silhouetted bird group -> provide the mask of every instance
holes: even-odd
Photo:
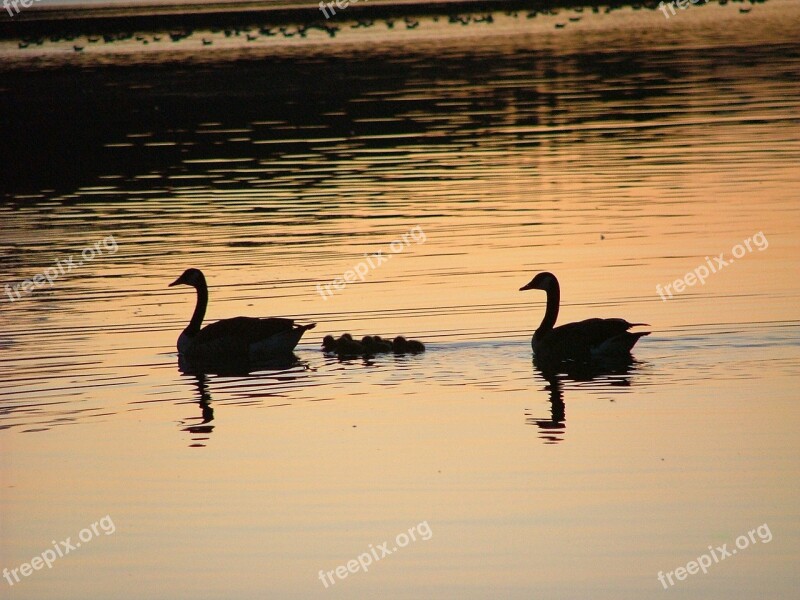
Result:
[[[205,31],[213,34],[223,33],[226,38],[237,37],[245,35],[247,42],[256,42],[261,36],[274,37],[280,34],[286,38],[307,37],[308,31],[315,29],[325,33],[332,38],[347,24],[339,25],[324,21],[315,21],[307,24],[239,27],[213,27]],[[98,33],[87,34],[85,38],[87,44],[95,44],[102,40],[107,44],[134,39],[144,45],[162,40],[162,34],[153,33],[149,36],[139,33],[128,32]],[[466,26],[472,23],[493,24],[496,18],[490,13],[483,14],[447,14],[449,23]],[[580,22],[585,8],[579,6],[568,9],[578,15],[568,16],[568,20],[554,23],[555,29],[564,29],[568,23]],[[46,37],[22,37],[18,42],[18,49],[26,49],[32,46],[43,46]],[[187,30],[166,32],[173,44],[194,36],[195,30]],[[546,8],[538,10],[528,10],[525,14],[527,19],[535,19],[539,14],[553,16],[560,14],[558,10]],[[376,24],[376,19],[359,18],[348,26],[352,29],[370,28]],[[49,35],[50,42],[75,41],[78,36],[73,32]],[[655,0],[647,0],[631,5],[634,10],[646,9],[657,10],[660,4]],[[420,26],[420,20],[411,16],[406,16],[402,18],[407,29],[415,29]],[[622,7],[620,6],[591,6],[592,13],[609,13]],[[746,14],[751,12],[753,4],[760,3],[766,0],[749,0],[751,6],[739,8],[739,13]],[[394,29],[397,18],[385,17],[384,22],[388,29]],[[515,10],[505,10],[504,15],[517,19],[521,13]],[[201,42],[205,47],[214,44],[212,37],[202,37]],[[82,52],[86,44],[74,43],[73,48],[75,52]],[[439,22],[440,16],[434,15],[430,18],[434,22]],[[719,0],[720,5],[727,5],[730,0]]]
[[[346,356],[370,356],[383,353],[408,354],[416,354],[426,351],[423,343],[417,340],[409,340],[402,336],[398,336],[391,340],[385,339],[378,335],[366,335],[360,341],[354,340],[350,333],[344,333],[338,339],[331,335],[323,337],[322,347],[324,352],[335,354],[341,357]]]

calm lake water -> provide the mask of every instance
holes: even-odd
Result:
[[[800,586],[800,411],[799,230],[800,222],[800,4],[773,0],[742,14],[743,4],[693,6],[667,20],[660,11],[568,12],[531,18],[496,13],[493,23],[452,24],[445,18],[353,29],[342,17],[340,34],[258,38],[198,32],[182,42],[91,44],[80,54],[66,40],[20,50],[15,42],[0,43],[4,149],[0,211],[0,342],[0,568],[16,569],[69,538],[76,549],[24,577],[0,580],[2,598],[396,598],[790,598]],[[287,316],[318,324],[298,345],[296,364],[237,377],[182,375],[174,343],[195,307],[192,289],[166,286],[189,266],[203,268],[210,285],[209,321],[236,316]],[[544,313],[544,293],[516,291],[542,269],[556,273],[562,285],[561,323],[602,315],[652,324],[628,372],[546,380],[531,362],[530,337]],[[426,354],[340,361],[319,351],[322,335],[344,333],[414,336],[427,342]],[[330,297],[317,290],[378,251],[391,258]],[[737,553],[679,581],[671,572],[725,544]],[[12,301],[14,286],[72,258],[73,269]],[[728,264],[680,293],[673,282],[717,257]],[[340,580],[334,571],[374,549],[373,564]],[[674,578],[668,591],[657,577],[661,570]],[[399,535],[417,526],[415,541]]]

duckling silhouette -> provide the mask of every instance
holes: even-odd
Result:
[[[382,339],[379,335],[368,336],[363,337],[361,342],[365,349],[365,352],[369,354],[376,354],[390,352],[392,351],[392,345],[387,341]]]
[[[353,340],[352,336],[348,333],[344,333],[337,341],[337,354],[340,356],[356,356],[364,354],[364,347],[360,342]]]
[[[373,336],[367,335],[362,338],[361,343],[363,345],[364,349],[367,354],[376,354],[375,347],[375,340]]]
[[[322,345],[323,351],[328,352],[336,352],[337,346],[337,342],[333,335],[327,335],[323,337]]]
[[[408,340],[402,336],[397,336],[392,343],[392,349],[396,354],[414,353],[425,352],[425,347],[423,343],[417,340]]]
[[[392,343],[392,348],[395,353],[405,353],[408,348],[408,343],[406,339],[402,336],[396,336]]]
[[[407,341],[408,348],[409,352],[414,353],[414,354],[424,352],[425,348],[424,344],[420,341],[411,339]]]
[[[338,339],[331,335],[326,335],[322,341],[322,350],[327,353],[336,353],[339,357],[368,356],[392,352],[399,354],[409,353],[414,354],[424,352],[425,348],[424,344],[417,340],[408,340],[402,336],[398,336],[392,341],[385,339],[378,335],[365,335],[360,341],[354,340],[350,333],[343,333]]]
[[[375,335],[374,340],[375,345],[383,352],[392,352],[392,346],[391,341],[382,338],[381,336]]]

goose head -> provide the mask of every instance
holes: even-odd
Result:
[[[205,288],[205,279],[203,273],[198,269],[194,268],[186,269],[181,276],[168,286],[171,287],[178,285],[188,285],[197,289]]]
[[[548,291],[558,286],[557,278],[552,273],[546,272],[540,272],[527,284],[519,289],[522,291],[533,289]]]

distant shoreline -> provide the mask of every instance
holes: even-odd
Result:
[[[261,0],[230,3],[215,2],[193,6],[188,13],[186,5],[156,3],[134,7],[120,7],[109,5],[65,8],[45,7],[30,8],[11,18],[4,13],[0,18],[0,39],[14,39],[57,34],[67,32],[74,34],[97,34],[128,31],[162,31],[267,24],[307,24],[325,21],[317,2],[288,0],[284,3],[268,5]],[[584,6],[620,8],[626,6],[637,6],[650,9],[658,8],[658,1],[633,2],[625,0],[436,0],[429,2],[419,2],[415,0],[361,0],[347,8],[345,19],[362,18],[380,19],[411,15],[448,14],[471,12],[487,12],[503,10],[536,11]]]

